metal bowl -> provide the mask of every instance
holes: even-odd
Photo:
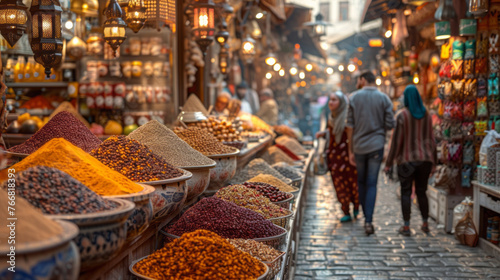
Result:
[[[217,166],[215,160],[214,163],[210,165],[200,166],[183,167],[179,167],[179,168],[187,170],[192,173],[192,178],[186,182],[188,188],[188,192],[187,196],[186,201],[190,201],[194,199],[200,195],[208,188],[210,181],[210,170]]]
[[[290,211],[290,206],[293,201],[295,197],[296,196],[289,192],[287,193],[291,195],[291,197],[282,201],[272,202],[274,204],[286,209],[289,209]]]
[[[139,183],[152,186],[155,190],[152,195],[151,199],[153,210],[153,219],[157,219],[165,217],[177,211],[186,201],[188,190],[185,182],[193,177],[192,173],[186,170],[181,169],[184,174],[178,177],[169,179],[145,182]]]
[[[135,271],[134,266],[140,261],[148,257],[149,256],[146,256],[134,261],[133,261],[129,267],[129,271],[135,276],[140,279],[149,280],[156,280],[158,279],[147,277],[149,276],[145,276]],[[269,273],[269,268],[267,264],[263,262],[260,262],[265,266],[266,270],[262,275],[257,278],[257,280],[265,280]]]
[[[234,176],[236,172],[237,160],[240,150],[234,148],[234,152],[226,154],[212,155],[207,156],[216,162],[216,167],[210,170],[210,183],[207,189],[207,192],[214,193],[227,184]]]

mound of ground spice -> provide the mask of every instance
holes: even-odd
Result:
[[[43,166],[36,166],[25,170],[16,175],[16,191],[17,195],[22,197],[46,214],[81,214],[92,213],[111,209],[115,206],[105,200],[100,196],[66,173],[57,169]],[[7,189],[9,182],[4,182],[0,188]]]
[[[266,174],[271,175],[283,181],[290,180],[285,177],[271,166],[263,159],[258,158],[249,162],[248,165],[241,170],[237,172],[235,176],[231,180],[231,184],[241,184],[246,181],[258,175],[262,174]]]
[[[208,114],[208,112],[201,101],[196,95],[197,94],[191,94],[188,98],[185,103],[182,107],[182,111],[187,112],[202,112],[206,117]]]
[[[155,279],[213,279],[217,280],[224,279],[255,279],[265,273],[266,269],[264,265],[258,260],[249,254],[237,249],[225,239],[212,232],[204,230],[198,230],[191,233],[187,233],[167,244],[165,246],[139,262],[134,267],[135,271],[145,276]]]
[[[284,192],[295,192],[300,190],[296,188],[289,185],[285,183],[279,179],[271,175],[265,174],[260,174],[248,180],[248,182],[259,182],[268,184],[277,188],[281,191]]]
[[[234,203],[228,202],[216,197],[209,197],[201,200],[183,214],[177,222],[166,227],[166,232],[179,236],[187,232],[192,232],[198,229],[205,229],[216,233],[225,238],[241,238],[248,239],[261,238],[279,235],[285,231],[278,227],[258,213],[248,209],[238,206]]]
[[[81,114],[76,110],[70,102],[66,101],[64,101],[53,111],[49,117],[49,119],[51,119],[58,114],[63,111],[66,111],[70,113],[76,118],[79,120],[85,125],[90,128],[90,125],[87,120],[83,118]]]
[[[187,143],[180,138],[171,130],[162,124],[155,120],[152,120],[132,132],[127,138],[133,139],[147,146],[154,153],[173,165],[179,167],[204,166],[209,165],[213,165],[215,162],[193,148]]]
[[[63,171],[83,184],[98,194],[104,196],[121,195],[135,193],[142,191],[145,188],[133,182],[123,175],[105,165],[89,154],[62,138],[57,138],[50,141],[44,145],[35,152],[10,168],[20,172],[34,166],[45,166],[55,168]],[[4,181],[8,179],[8,170],[6,169],[0,172],[0,181]]]
[[[92,155],[107,166],[119,172],[135,182],[144,182],[161,180],[174,178],[184,175],[181,171],[168,163],[162,158],[153,153],[149,148],[135,140],[129,139],[122,135],[118,136],[113,136],[107,139],[96,149],[91,152]]]
[[[37,132],[22,144],[12,147],[8,151],[17,153],[30,154],[34,152],[49,141],[55,138],[63,138],[86,152],[89,152],[98,147],[102,142],[88,129],[86,125],[81,122],[70,113],[66,111],[62,111],[56,115]]]
[[[281,162],[288,163],[286,164],[292,165],[296,162],[293,162],[295,161],[279,148],[275,146],[270,146],[264,153],[261,157],[262,158],[267,162],[270,164],[273,164]]]
[[[196,150],[207,156],[210,155],[224,154],[233,153],[236,149],[232,147],[223,144],[215,138],[212,134],[205,130],[195,127],[190,127],[186,129],[176,129],[175,132],[178,136]]]
[[[62,232],[61,226],[56,222],[43,216],[43,213],[21,197],[15,197],[15,218],[17,218],[15,225],[15,239],[16,245],[36,242],[46,240],[59,234]],[[7,191],[0,188],[0,205],[6,208],[0,211],[0,219],[6,223],[0,227],[0,240],[4,240],[0,246],[1,247],[7,245],[6,241],[10,235],[10,229],[6,226],[8,218],[12,218],[7,210],[10,200],[9,198],[14,195],[15,191]]]
[[[283,135],[277,138],[276,138],[275,142],[280,145],[283,146],[292,152],[296,155],[304,155],[308,154],[307,150],[295,139],[291,137]]]

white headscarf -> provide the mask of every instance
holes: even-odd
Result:
[[[338,145],[340,143],[345,127],[347,117],[348,107],[348,101],[346,96],[340,91],[336,91],[335,94],[339,100],[339,105],[337,109],[331,112],[331,115],[329,116],[328,123],[332,130],[332,133],[335,137],[335,141]]]

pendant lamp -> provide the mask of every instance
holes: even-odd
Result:
[[[107,20],[104,23],[104,39],[110,46],[113,49],[115,57],[117,48],[125,41],[126,37],[125,32],[126,24],[122,18],[122,11],[117,1],[115,0],[111,0],[108,6],[105,11],[105,15],[107,16]]]
[[[24,5],[21,0],[2,0],[0,3],[0,31],[2,35],[7,41],[12,48],[26,31],[27,27],[28,13],[28,7]]]
[[[439,5],[434,15],[435,19],[441,21],[457,18],[457,13],[456,15],[455,9],[453,5],[453,0],[440,0]]]
[[[160,32],[161,28],[167,24],[175,24],[176,18],[176,0],[144,0],[146,11],[146,25],[155,28]],[[184,1],[178,1],[180,5]]]
[[[215,5],[212,0],[197,0],[193,5],[194,18],[193,27],[192,31],[196,41],[200,47],[201,51],[205,53],[207,48],[212,42],[214,38],[215,30]]]
[[[477,17],[482,17],[486,15],[488,11],[488,0],[469,0],[469,11],[474,17],[479,18]]]
[[[32,18],[31,23],[31,47],[34,54],[35,61],[42,65],[45,69],[45,73],[49,78],[52,70],[50,69],[61,63],[62,58],[63,42],[61,38],[62,32],[62,23],[61,19],[62,9],[58,0],[33,0],[30,10]]]
[[[76,61],[80,59],[85,55],[87,47],[87,44],[80,38],[81,34],[80,30],[81,24],[81,16],[78,16],[76,20],[75,31],[75,35],[68,43],[66,47],[67,51],[67,53],[72,59],[76,60]]]
[[[228,52],[229,46],[230,45],[226,44],[221,48],[219,55],[219,68],[221,73],[223,74],[227,74],[229,62],[229,50]]]
[[[126,22],[129,28],[135,33],[142,29],[146,21],[146,9],[142,0],[130,0],[126,12]]]

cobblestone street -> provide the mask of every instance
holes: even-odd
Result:
[[[437,229],[434,219],[429,220],[431,232],[428,236],[420,231],[421,217],[417,206],[413,204],[411,226],[412,237],[401,236],[397,232],[402,223],[400,204],[396,191],[400,185],[379,183],[374,218],[375,234],[367,237],[363,228],[363,220],[361,208],[359,219],[353,222],[342,224],[338,221],[342,213],[328,174],[324,176],[317,176],[308,194],[298,253],[294,280],[309,279],[436,279],[500,279],[500,261],[487,255],[479,248],[472,248],[458,244],[453,235],[445,233],[443,229]]]

